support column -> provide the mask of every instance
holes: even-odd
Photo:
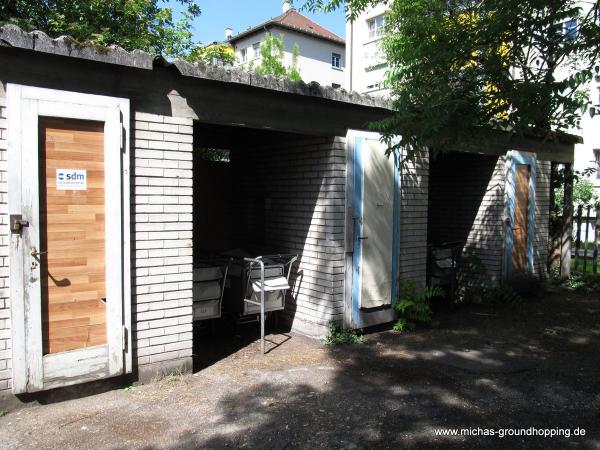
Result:
[[[566,163],[564,171],[564,192],[563,227],[561,241],[561,277],[565,278],[571,275],[571,253],[572,237],[573,215],[573,181],[574,177],[572,163]]]

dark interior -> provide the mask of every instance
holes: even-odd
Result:
[[[223,258],[224,253],[246,254],[250,256],[277,254],[301,254],[311,219],[297,211],[304,208],[310,217],[318,196],[318,191],[305,190],[296,180],[303,177],[304,167],[298,163],[298,155],[302,153],[304,143],[315,137],[265,130],[214,125],[196,122],[194,126],[193,187],[193,223],[194,267]],[[228,311],[224,307],[221,318],[195,322],[194,343],[194,365],[196,371],[207,366],[255,341],[259,335],[259,325]],[[287,293],[285,310],[269,314],[267,330],[284,332],[296,308],[294,296],[291,288]],[[295,265],[290,276],[290,287],[302,282]],[[230,283],[237,282],[230,277]]]

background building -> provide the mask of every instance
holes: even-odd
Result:
[[[231,28],[226,29],[226,37],[235,50],[236,60],[235,65],[260,65],[260,45],[264,40],[267,33],[282,37],[284,44],[284,63],[287,67],[292,65],[293,48],[296,43],[299,48],[298,67],[303,81],[308,82],[315,81],[321,84],[341,88],[344,84],[345,56],[345,40],[301,14],[291,6],[291,2],[283,1],[283,14],[278,16],[233,36]]]
[[[346,77],[346,88],[350,91],[375,95],[386,95],[390,92],[383,88],[383,82],[387,68],[386,60],[380,48],[380,43],[383,36],[383,30],[385,19],[386,5],[380,5],[363,11],[354,22],[346,22],[346,36],[348,44],[346,51],[347,70]]]

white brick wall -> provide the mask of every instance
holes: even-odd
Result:
[[[551,186],[551,161],[537,161],[536,186],[536,240],[534,244],[534,274],[543,279],[547,279],[547,269],[549,245],[550,192]]]
[[[11,389],[11,347],[9,286],[8,221],[7,188],[7,125],[6,102],[4,97],[0,97],[0,391]]]
[[[484,179],[477,177],[477,167],[475,163],[472,171],[473,177],[481,182],[481,187],[486,187],[482,190],[483,196],[473,200],[479,204],[476,217],[472,224],[464,250],[466,254],[478,256],[487,269],[487,276],[496,282],[501,281],[504,250],[504,226],[503,222],[504,212],[505,178],[506,157],[498,157],[491,176]],[[487,176],[487,171],[478,171]]]
[[[233,180],[237,184],[234,190],[234,211],[240,215],[239,225],[234,229],[234,241],[241,247],[281,253],[299,253],[301,257],[292,276],[293,288],[288,300],[288,313],[291,318],[318,325],[325,325],[330,321],[343,319],[345,184],[345,138],[313,138],[286,141],[253,149],[245,148],[232,154],[232,163],[235,168]],[[265,201],[270,204],[267,208],[263,209]]]
[[[437,177],[432,193],[437,198],[434,202],[435,213],[431,220],[430,241],[441,241],[466,240],[464,255],[472,255],[478,257],[486,268],[486,274],[489,279],[499,282],[502,278],[505,234],[504,225],[506,156],[486,156],[462,153],[444,155],[431,175]],[[536,240],[534,244],[534,274],[543,278],[546,276],[550,190],[550,162],[537,160],[536,181]],[[478,273],[469,273],[464,271],[465,280],[476,280]]]
[[[139,113],[135,114],[132,150],[134,170],[132,176],[132,273],[134,362],[142,372],[147,365],[175,360],[188,359],[192,357],[192,272],[193,268],[192,251],[192,153],[193,133],[192,120]]]
[[[406,164],[401,173],[400,244],[400,280],[412,280],[421,285],[426,284],[427,255],[428,200],[429,190],[429,157],[428,152],[417,152],[413,161]]]

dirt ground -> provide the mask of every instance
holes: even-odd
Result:
[[[270,334],[269,355],[259,356],[258,341],[245,339],[243,334],[223,345],[223,337],[204,336],[199,342],[197,371],[194,375],[172,376],[148,385],[113,389],[96,395],[23,408],[0,417],[0,448],[113,449],[256,448],[562,448],[600,449],[600,405],[593,401],[600,393],[600,295],[576,293],[562,290],[548,293],[518,309],[475,306],[457,308],[437,314],[442,326],[407,334],[385,331],[369,334],[366,345],[328,347],[318,341],[288,333]],[[569,429],[571,437],[482,436],[489,429]],[[471,429],[480,436],[438,436],[436,429]],[[573,436],[576,428],[585,429],[585,436]]]

